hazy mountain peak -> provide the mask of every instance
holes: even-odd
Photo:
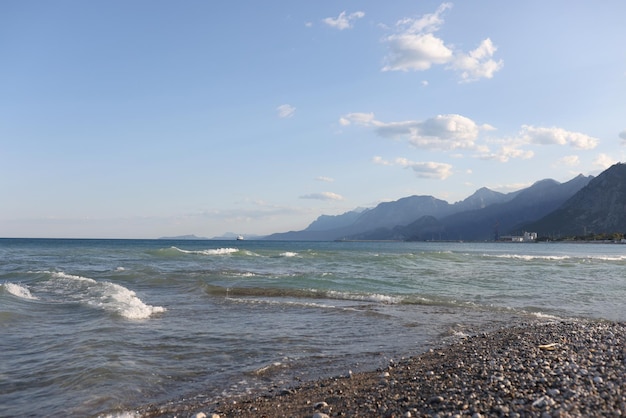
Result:
[[[580,175],[565,183],[561,183],[552,179],[539,180],[528,188],[505,194],[482,186],[469,197],[452,205],[445,201],[431,196],[415,195],[388,202],[384,202],[371,209],[350,211],[340,215],[321,215],[305,230],[273,234],[266,239],[336,240],[341,239],[409,239],[493,240],[500,233],[505,234],[518,229],[524,224],[539,219],[553,211],[587,185],[592,178]],[[626,172],[626,165],[621,166]]]
[[[490,189],[486,187],[482,187],[474,192],[474,193],[465,199],[454,204],[456,211],[461,211],[481,209],[496,203],[501,203],[509,200],[512,198],[507,195]]]

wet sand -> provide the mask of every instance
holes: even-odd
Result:
[[[353,417],[536,417],[601,417],[626,415],[626,323],[580,321],[522,324],[466,338],[458,342],[413,357],[390,362],[387,367],[368,372],[351,374],[346,371],[331,378],[310,382],[291,388],[276,388],[256,396],[226,399],[204,404],[198,400],[188,400],[150,406],[139,412],[143,417],[312,417],[321,418],[338,416]]]

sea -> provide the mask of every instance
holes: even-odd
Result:
[[[209,401],[290,387],[299,382],[377,369],[394,359],[417,354],[467,336],[519,323],[561,320],[626,321],[626,245],[603,243],[339,242],[158,240],[0,239],[0,417],[48,416],[132,417],[148,405]]]

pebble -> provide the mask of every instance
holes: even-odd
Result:
[[[212,410],[222,418],[301,417],[325,418],[330,416],[389,417],[437,416],[442,417],[469,416],[476,418],[491,416],[526,417],[591,417],[626,416],[626,323],[550,321],[520,324],[486,333],[468,337],[457,343],[428,351],[415,357],[390,362],[393,378],[388,371],[373,371],[336,378],[304,383],[296,390],[282,396],[272,395],[247,398],[234,404],[224,401],[211,405],[199,405],[195,410]],[[145,416],[189,416],[190,406],[185,404],[183,409],[146,411]],[[312,405],[309,399],[326,399]]]

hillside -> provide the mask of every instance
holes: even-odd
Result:
[[[580,175],[564,184],[548,179],[537,182],[528,188],[507,194],[499,193],[483,187],[467,198],[454,204],[429,196],[411,196],[391,202],[384,202],[371,209],[357,210],[334,216],[322,215],[304,230],[273,234],[265,238],[272,240],[454,240],[492,240],[499,234],[510,233],[520,229],[523,225],[541,218],[559,207],[589,182],[591,178]]]
[[[585,236],[591,234],[599,234],[622,233],[626,232],[626,164],[617,163],[593,179],[583,188],[556,210],[535,222],[527,223],[524,227],[529,230],[535,231],[541,236],[557,238],[572,236]]]
[[[537,182],[528,188],[518,192],[514,198],[507,202],[492,205],[479,210],[463,212],[441,219],[446,231],[445,239],[476,240],[494,240],[500,235],[524,232],[523,224],[539,219],[555,210],[587,184],[591,178],[580,175],[565,183],[559,183],[553,180],[544,180]]]
[[[405,240],[451,240],[484,241],[494,240],[499,235],[514,232],[521,232],[520,227],[527,222],[539,219],[557,208],[589,182],[590,178],[581,175],[565,183],[559,183],[553,180],[542,180],[525,189],[512,194],[508,200],[501,197],[502,202],[485,205],[481,208],[470,210],[459,211],[447,216],[441,216],[437,218],[427,216],[418,218],[411,224],[392,228],[371,230],[352,236],[351,239],[359,239],[380,240],[384,239]],[[476,193],[465,201],[470,200],[477,201]],[[484,190],[480,189],[477,193],[484,194]]]

